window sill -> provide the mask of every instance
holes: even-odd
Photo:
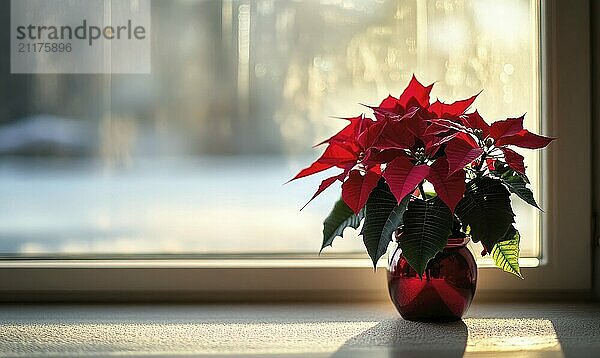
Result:
[[[600,334],[596,328],[600,323],[597,305],[574,303],[567,305],[518,303],[514,304],[490,304],[474,303],[462,321],[442,324],[424,324],[402,320],[389,302],[384,304],[239,305],[119,305],[0,306],[3,333],[0,338],[0,354],[10,356],[97,356],[138,354],[167,356],[186,355],[251,356],[264,355],[316,357],[377,356],[428,356],[432,355],[461,356],[465,354],[488,355],[497,353],[545,356],[593,356],[600,348]]]

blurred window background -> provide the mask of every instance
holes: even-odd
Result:
[[[3,28],[0,59],[0,252],[5,256],[115,254],[223,254],[306,253],[316,255],[321,243],[321,224],[339,195],[339,187],[330,189],[300,212],[324,175],[281,185],[322,152],[311,146],[341,128],[345,122],[330,116],[354,116],[367,110],[358,103],[376,104],[388,94],[399,95],[414,72],[423,83],[437,82],[432,96],[447,101],[462,99],[484,90],[474,104],[486,119],[495,120],[527,113],[525,125],[534,131],[540,131],[539,4],[534,0],[405,0],[302,0],[298,1],[156,0],[152,1],[152,71],[151,75],[10,75],[9,32],[9,1],[0,2],[0,23]],[[540,255],[540,217],[537,211],[516,199],[517,227],[522,235],[522,256],[534,258]],[[362,241],[349,229],[346,238],[335,240],[333,253],[364,252]],[[539,156],[527,152],[526,161],[533,187],[539,189]]]

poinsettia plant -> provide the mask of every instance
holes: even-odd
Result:
[[[362,115],[347,119],[349,123],[341,131],[316,146],[326,145],[324,153],[312,164],[298,173],[292,180],[304,177],[333,168],[338,168],[340,173],[323,180],[310,201],[338,180],[343,183],[341,196],[324,222],[322,249],[331,245],[335,238],[342,235],[346,227],[358,228],[363,220],[361,235],[374,266],[385,252],[395,232],[399,229],[398,244],[411,267],[422,276],[429,261],[444,248],[449,237],[470,235],[474,242],[482,242],[484,255],[490,253],[499,267],[521,277],[518,261],[520,236],[514,225],[515,221],[510,199],[511,193],[539,209],[530,188],[523,157],[515,151],[514,147],[533,149],[546,147],[553,139],[532,133],[523,127],[524,116],[501,120],[488,124],[477,111],[469,110],[478,95],[449,104],[429,100],[433,84],[425,87],[413,76],[408,86],[398,98],[388,96],[377,107],[371,107],[373,118]],[[434,188],[433,192],[424,191],[427,181]]]

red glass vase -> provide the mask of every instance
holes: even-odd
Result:
[[[475,259],[466,246],[470,238],[450,238],[445,248],[434,257],[428,264],[422,278],[410,266],[395,243],[394,251],[390,257],[388,271],[388,287],[391,299],[402,317],[407,320],[418,321],[450,321],[459,320],[470,306],[475,293],[477,277],[477,269]]]

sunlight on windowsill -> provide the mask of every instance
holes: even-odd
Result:
[[[381,323],[376,321],[357,321],[351,322],[257,323],[222,322],[206,323],[102,323],[96,324],[81,322],[38,324],[3,324],[3,336],[7,338],[27,337],[32,341],[38,340],[46,342],[46,351],[60,351],[66,347],[78,346],[82,349],[100,344],[114,347],[121,351],[167,352],[181,354],[201,351],[205,354],[261,354],[328,353],[353,348],[353,339],[374,330]],[[466,326],[466,338],[461,324],[448,324],[446,338],[448,348],[454,345],[465,347],[465,353],[506,352],[562,352],[561,347],[551,321],[546,319],[500,318],[468,318],[463,321]],[[386,338],[375,336],[368,349],[426,351],[435,350],[427,338],[431,336],[430,325],[415,323],[414,337],[403,337],[411,340],[411,346],[385,343]],[[394,335],[393,328],[387,335]],[[380,339],[386,344],[381,345]]]

